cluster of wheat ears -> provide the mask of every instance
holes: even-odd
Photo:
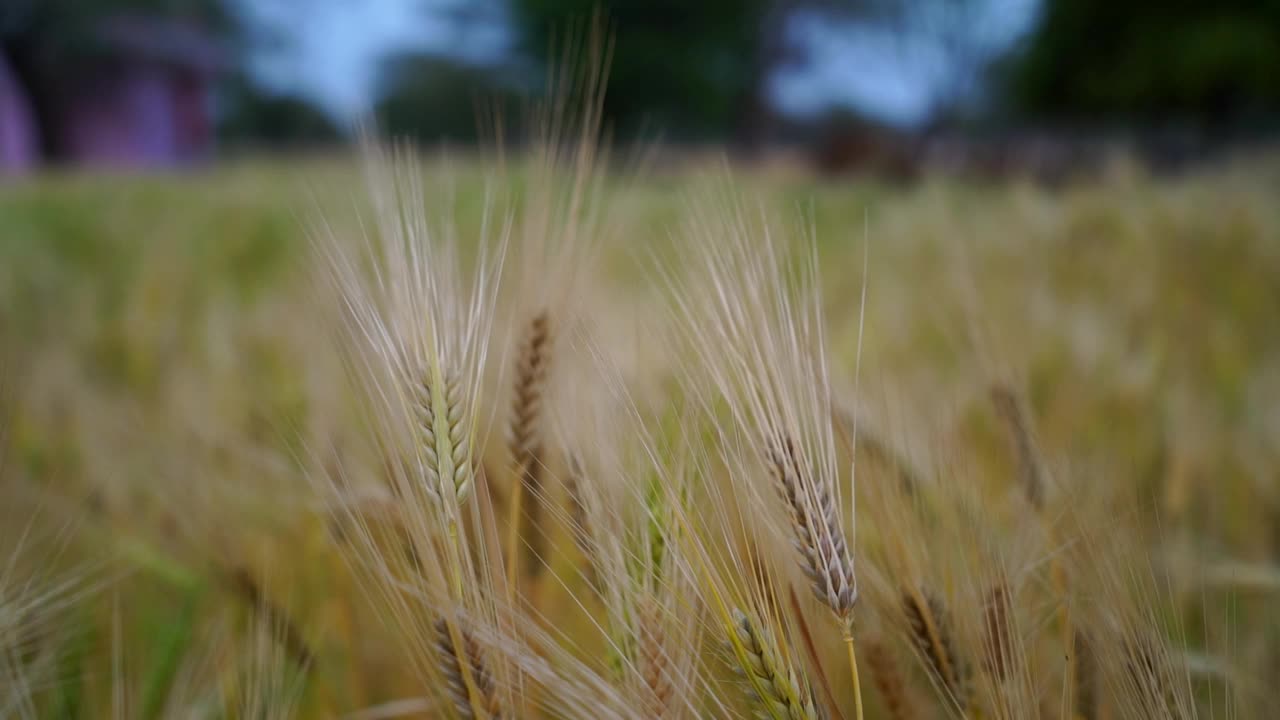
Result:
[[[858,369],[837,378],[828,362],[813,236],[805,227],[776,222],[722,176],[720,192],[689,200],[687,218],[670,232],[672,256],[643,259],[662,301],[624,309],[593,304],[597,256],[616,221],[599,145],[603,65],[595,62],[559,77],[572,90],[536,113],[526,183],[517,199],[491,198],[481,237],[461,237],[448,222],[447,193],[424,185],[409,150],[365,148],[372,212],[357,240],[321,221],[313,233],[340,308],[337,337],[381,466],[375,473],[333,468],[316,478],[367,587],[395,626],[434,714],[464,718],[576,717],[961,718],[1156,718],[1197,716],[1197,682],[1162,615],[1156,573],[1085,483],[1062,477],[1039,452],[1032,416],[1015,381],[992,381],[992,410],[1005,423],[1018,482],[994,498],[974,485],[961,447],[938,469],[915,466],[858,406]],[[863,303],[874,276],[865,266],[845,270],[862,275]],[[639,315],[629,341],[619,316]],[[843,321],[862,323],[856,306]]]

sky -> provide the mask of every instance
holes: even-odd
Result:
[[[250,23],[281,35],[282,42],[259,49],[250,60],[251,71],[266,88],[299,94],[312,100],[339,120],[354,120],[376,100],[379,64],[386,58],[397,53],[418,51],[446,54],[480,63],[499,59],[512,47],[510,34],[502,24],[502,4],[475,0],[254,0],[238,0],[242,14]],[[495,17],[494,23],[463,23],[454,19],[458,13],[471,12],[484,4]]]
[[[977,90],[975,72],[999,56],[1032,29],[1039,0],[980,0],[972,3],[941,3],[934,6],[962,8],[949,16],[922,20],[921,25],[939,29],[931,32],[902,33],[885,26],[840,22],[813,14],[794,16],[787,30],[790,41],[807,50],[810,61],[793,68],[783,68],[771,80],[771,92],[780,110],[794,116],[813,115],[834,106],[852,107],[869,116],[898,126],[914,126],[925,122],[939,102],[960,94]]]
[[[1032,27],[1039,0],[979,0],[938,6],[964,8],[963,12],[924,20],[947,34],[905,33],[806,14],[792,16],[785,31],[787,40],[803,50],[804,61],[779,70],[769,83],[777,108],[792,116],[814,115],[834,106],[847,106],[887,123],[910,128],[925,122],[939,102],[974,89],[973,69],[1010,47]],[[500,60],[511,49],[513,38],[504,23],[505,13],[501,0],[239,0],[244,16],[257,26],[271,29],[284,41],[256,52],[250,68],[265,87],[305,95],[342,122],[356,118],[377,99],[379,63],[389,55],[410,51],[441,53],[480,63]],[[481,12],[486,22],[461,22],[459,16]]]

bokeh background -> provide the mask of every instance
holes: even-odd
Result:
[[[728,156],[736,185],[782,221],[799,220],[816,236],[836,384],[847,392],[861,358],[860,430],[879,444],[864,477],[888,477],[899,469],[970,481],[991,499],[1009,498],[1017,471],[991,387],[1011,388],[1024,401],[1054,477],[1088,490],[1081,515],[1133,530],[1132,554],[1168,575],[1162,622],[1183,650],[1205,717],[1218,717],[1226,693],[1238,718],[1280,717],[1280,670],[1280,155],[1280,1],[1270,0],[0,0],[0,628],[41,628],[21,653],[0,654],[0,690],[0,716],[173,718],[259,694],[306,717],[427,715],[413,674],[337,548],[341,540],[309,488],[318,472],[378,473],[332,346],[334,300],[316,292],[319,262],[306,223],[323,216],[341,230],[363,197],[352,128],[364,120],[422,144],[430,207],[453,217],[462,238],[478,235],[489,182],[521,189],[522,107],[543,95],[563,38],[601,10],[613,37],[606,138],[621,166],[609,179],[611,236],[589,304],[634,362],[666,373],[676,361],[627,333],[633,317],[660,315],[637,257],[667,248],[695,198],[713,196],[722,156]],[[263,649],[252,623],[265,615],[287,639]],[[857,326],[865,256],[870,262],[865,334]],[[494,173],[499,138],[512,163]]]

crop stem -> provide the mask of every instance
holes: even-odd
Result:
[[[863,720],[863,706],[854,640],[851,627],[846,625],[843,636],[848,656],[855,706],[855,720]]]

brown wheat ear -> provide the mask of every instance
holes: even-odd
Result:
[[[944,606],[936,597],[924,590],[905,591],[902,599],[905,615],[912,633],[912,640],[927,662],[930,672],[959,708],[967,710],[969,699],[968,672],[956,649],[955,639],[951,633]]]
[[[840,618],[847,621],[857,598],[857,590],[852,561],[830,491],[824,483],[808,482],[794,443],[788,436],[767,444],[766,451],[767,464],[780,496],[787,506],[794,536],[794,544],[801,557],[801,568],[810,581],[814,594]]]
[[[527,328],[517,355],[513,403],[511,409],[508,443],[519,474],[521,503],[516,503],[516,510],[521,513],[515,520],[520,525],[519,535],[524,539],[530,557],[525,566],[526,573],[536,573],[541,564],[545,545],[545,531],[542,527],[544,456],[543,428],[546,387],[551,355],[552,331],[550,315],[545,309],[534,315]]]
[[[445,682],[450,699],[459,717],[465,720],[474,720],[478,708],[483,717],[497,720],[503,716],[492,672],[484,661],[478,644],[472,634],[460,625],[452,626],[442,617],[435,622],[436,644],[440,670]],[[455,632],[461,643],[455,642]],[[470,687],[474,687],[474,700],[471,692]]]
[[[867,645],[867,659],[873,680],[879,692],[886,712],[891,720],[911,720],[917,715],[911,706],[904,679],[890,649],[881,642],[872,642]]]
[[[1043,509],[1045,492],[1045,474],[1044,463],[1030,421],[1029,415],[1018,395],[1010,388],[1001,384],[995,384],[991,389],[992,401],[1007,430],[1018,465],[1018,476],[1028,500],[1032,506],[1038,510]]]

